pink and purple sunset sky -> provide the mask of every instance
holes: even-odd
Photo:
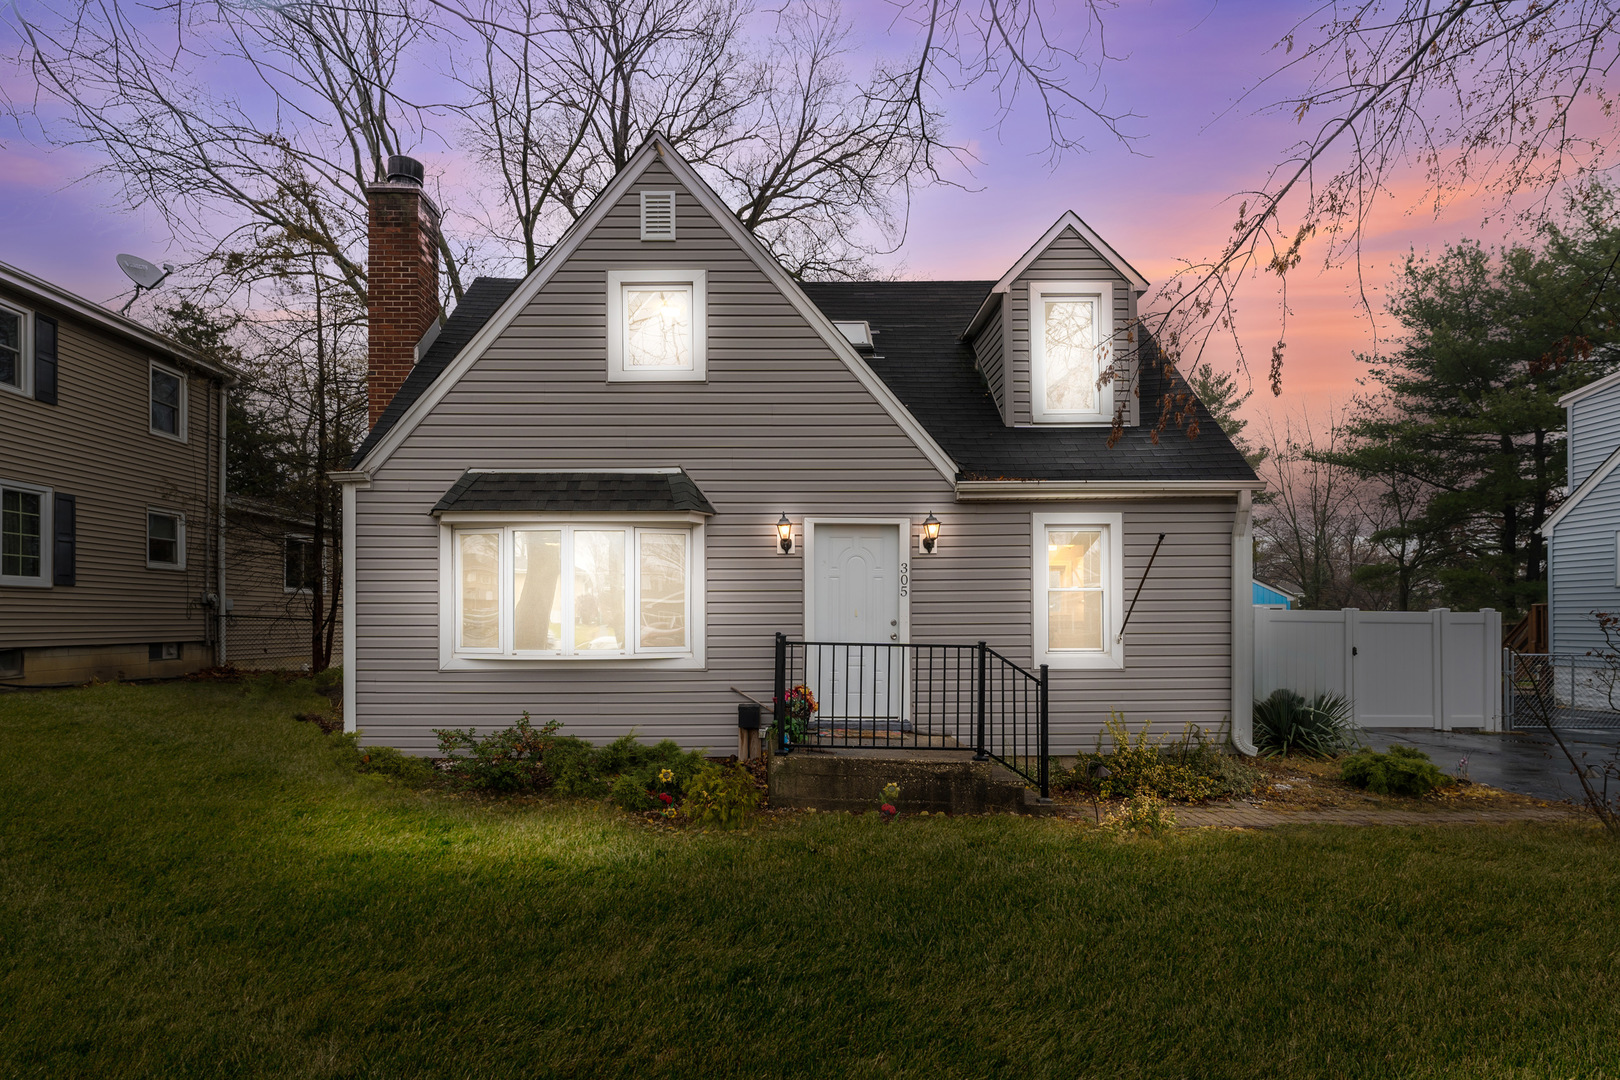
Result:
[[[1231,193],[1255,186],[1302,132],[1289,115],[1259,108],[1282,92],[1276,88],[1232,107],[1282,56],[1272,48],[1299,16],[1301,5],[1265,0],[1215,4],[1212,0],[1126,0],[1106,17],[1109,52],[1122,58],[1103,74],[1110,108],[1137,114],[1127,127],[1141,137],[1133,154],[1098,128],[1087,129],[1089,153],[1070,155],[1054,168],[1045,164],[1045,118],[1025,103],[997,127],[995,101],[987,89],[961,91],[945,101],[951,134],[981,159],[960,188],[934,187],[915,194],[907,243],[895,257],[910,278],[997,278],[1066,208],[1076,211],[1152,282],[1165,282],[1182,258],[1203,259],[1218,251],[1237,213]],[[119,303],[128,284],[113,262],[117,252],[131,252],[158,261],[184,257],[157,214],[120,205],[116,188],[82,178],[100,163],[88,150],[50,148],[32,131],[0,120],[0,259],[97,301]],[[1284,396],[1274,401],[1264,385],[1266,357],[1278,331],[1278,301],[1274,278],[1247,281],[1239,313],[1257,390],[1247,412],[1254,417],[1320,410],[1349,401],[1361,369],[1354,354],[1371,349],[1373,328],[1357,303],[1355,267],[1322,270],[1321,252],[1313,249],[1291,280]],[[1438,220],[1421,202],[1416,175],[1409,186],[1384,198],[1364,246],[1362,268],[1376,309],[1394,265],[1408,250],[1435,251],[1464,236],[1496,244],[1508,238],[1507,225],[1483,226],[1480,206],[1454,202]],[[881,0],[852,0],[844,5],[861,40],[876,50],[892,49],[891,8]],[[418,155],[448,178],[471,166],[444,142],[418,147]],[[16,104],[33,97],[26,71],[0,69],[5,94]],[[1217,364],[1232,366],[1230,348],[1215,353]]]

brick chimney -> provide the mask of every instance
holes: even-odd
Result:
[[[394,155],[387,162],[387,180],[368,185],[368,390],[369,420],[373,428],[416,362],[416,346],[440,314],[438,269],[439,262],[440,212],[422,187],[423,164],[407,156]]]

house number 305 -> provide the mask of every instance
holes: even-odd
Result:
[[[905,562],[901,562],[899,571],[900,597],[906,597],[909,593],[909,564]]]

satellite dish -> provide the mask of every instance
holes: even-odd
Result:
[[[174,265],[166,263],[160,267],[137,256],[126,254],[120,254],[115,257],[119,267],[134,283],[136,287],[132,295],[120,313],[127,314],[133,303],[144,290],[154,289],[174,271]]]
[[[162,268],[137,256],[128,254],[119,254],[116,258],[118,265],[129,278],[139,287],[145,289],[155,288],[173,269],[172,265],[166,263]]]

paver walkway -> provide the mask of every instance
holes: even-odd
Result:
[[[1536,821],[1577,821],[1583,814],[1574,807],[1532,807],[1501,809],[1469,808],[1424,810],[1420,811],[1336,808],[1291,810],[1238,805],[1228,806],[1176,807],[1175,811],[1178,827],[1197,827],[1259,828],[1297,824],[1393,825],[1488,824]]]

